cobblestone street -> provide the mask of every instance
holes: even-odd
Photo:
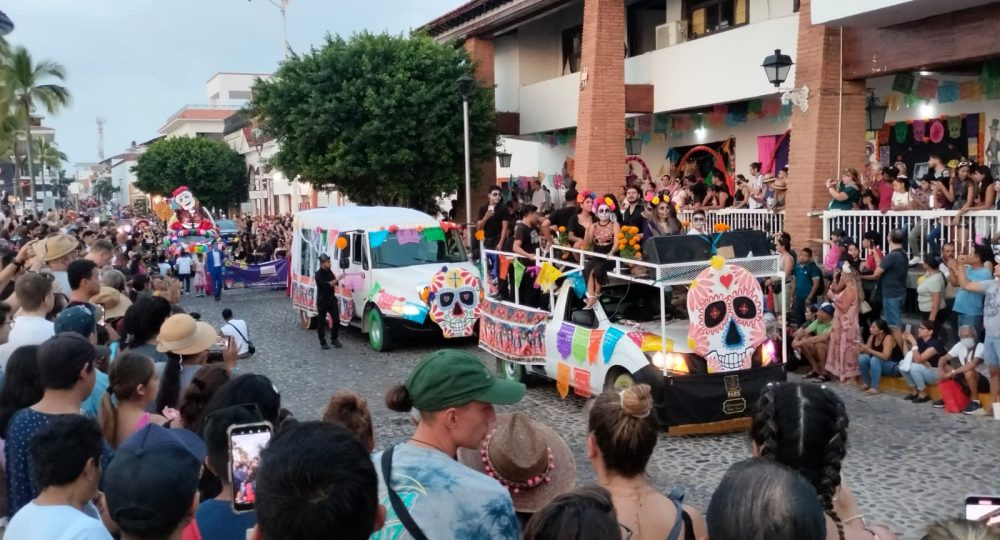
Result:
[[[947,414],[926,404],[914,405],[893,394],[868,396],[850,387],[836,387],[848,407],[851,423],[845,478],[871,522],[888,524],[905,538],[918,538],[923,528],[933,519],[963,514],[966,494],[1000,494],[996,464],[1000,445],[1000,422],[986,418]],[[269,375],[282,394],[283,404],[301,419],[317,419],[331,393],[347,387],[367,397],[375,418],[376,444],[379,448],[403,440],[411,428],[407,416],[388,411],[383,403],[384,392],[391,384],[401,381],[425,353],[447,345],[476,351],[474,339],[448,343],[438,339],[402,344],[393,353],[372,353],[365,338],[355,329],[342,330],[343,348],[321,352],[315,334],[300,330],[294,310],[282,291],[227,291],[221,303],[186,296],[182,302],[188,310],[202,313],[202,320],[219,327],[222,308],[228,307],[248,323],[258,355],[242,362],[243,370]],[[685,488],[689,502],[704,510],[714,488],[729,465],[750,455],[750,446],[745,433],[710,436],[662,437],[649,470],[656,485],[666,490],[674,486]],[[508,409],[525,412],[555,428],[567,440],[577,460],[578,484],[595,480],[585,455],[585,400],[578,398],[559,399],[552,382],[532,386],[522,402]],[[492,359],[480,355],[492,368]]]

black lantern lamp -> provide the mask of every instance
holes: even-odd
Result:
[[[637,136],[633,135],[625,139],[626,152],[628,156],[635,156],[641,154],[642,144],[642,138]]]
[[[468,100],[472,95],[475,85],[475,81],[470,75],[463,75],[456,80],[459,88],[459,92],[463,99]]]
[[[887,105],[881,103],[875,95],[874,91],[870,89],[866,102],[866,127],[867,131],[876,131],[881,130],[885,123],[885,119],[887,111]]]
[[[497,153],[498,163],[501,168],[506,168],[510,167],[512,158],[512,154],[502,149],[501,151]]]
[[[794,64],[790,56],[781,53],[781,49],[776,49],[772,55],[767,56],[762,64],[769,82],[778,88],[787,79],[790,69]]]

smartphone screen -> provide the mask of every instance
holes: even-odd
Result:
[[[252,424],[234,425],[229,428],[230,467],[229,474],[230,481],[233,488],[233,509],[237,512],[253,511],[255,500],[255,484],[257,469],[259,465],[261,452],[267,445],[272,435],[272,425],[266,422]]]
[[[986,525],[991,526],[1000,524],[1000,497],[996,496],[970,496],[966,498],[966,519],[973,521],[985,521]]]
[[[905,332],[907,333],[911,333],[912,329],[912,325],[910,324],[906,324],[905,328]]]

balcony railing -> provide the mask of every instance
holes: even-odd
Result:
[[[889,232],[897,228],[906,230],[907,236],[906,244],[912,255],[921,256],[927,251],[929,242],[938,245],[948,242],[955,242],[957,253],[968,253],[975,243],[993,244],[992,240],[1000,230],[1000,210],[973,211],[962,214],[954,210],[921,210],[912,211],[824,211],[820,216],[823,221],[823,237],[828,240],[832,232],[839,229],[860,244],[863,235],[870,231],[876,232],[881,249],[887,250]]]

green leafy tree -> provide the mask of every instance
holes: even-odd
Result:
[[[34,162],[32,156],[33,148],[31,130],[31,116],[37,108],[41,107],[50,114],[55,113],[70,102],[70,94],[67,88],[49,81],[62,82],[65,78],[65,70],[61,64],[45,60],[35,63],[30,53],[22,46],[16,46],[7,53],[0,64],[0,84],[7,88],[21,127],[24,131],[27,143],[26,147],[28,174],[30,179],[30,195],[35,201]]]
[[[255,83],[250,111],[265,134],[277,138],[281,148],[271,162],[289,177],[300,176],[320,189],[338,189],[356,203],[400,205],[427,210],[435,209],[435,198],[464,186],[464,145],[462,101],[456,80],[463,75],[472,75],[473,67],[464,49],[437,43],[425,35],[402,36],[363,33],[348,39],[328,36],[323,47],[285,61],[272,79]],[[470,137],[472,162],[495,158],[496,140],[493,88],[477,88],[470,100]]]
[[[187,186],[206,207],[226,208],[237,203],[237,189],[245,176],[244,161],[241,155],[219,140],[204,138],[178,137],[157,141],[139,156],[137,164],[132,170],[136,173],[136,187],[146,193],[169,197],[177,187]]]
[[[100,202],[105,202],[110,201],[114,194],[119,192],[120,188],[114,186],[110,177],[104,177],[95,181],[92,189],[93,193]]]
[[[63,163],[67,160],[67,156],[58,147],[55,142],[44,139],[36,139],[34,142],[34,158],[39,166],[40,178],[40,182],[44,191],[46,187],[46,183],[45,174],[46,170],[51,171],[58,171]]]

